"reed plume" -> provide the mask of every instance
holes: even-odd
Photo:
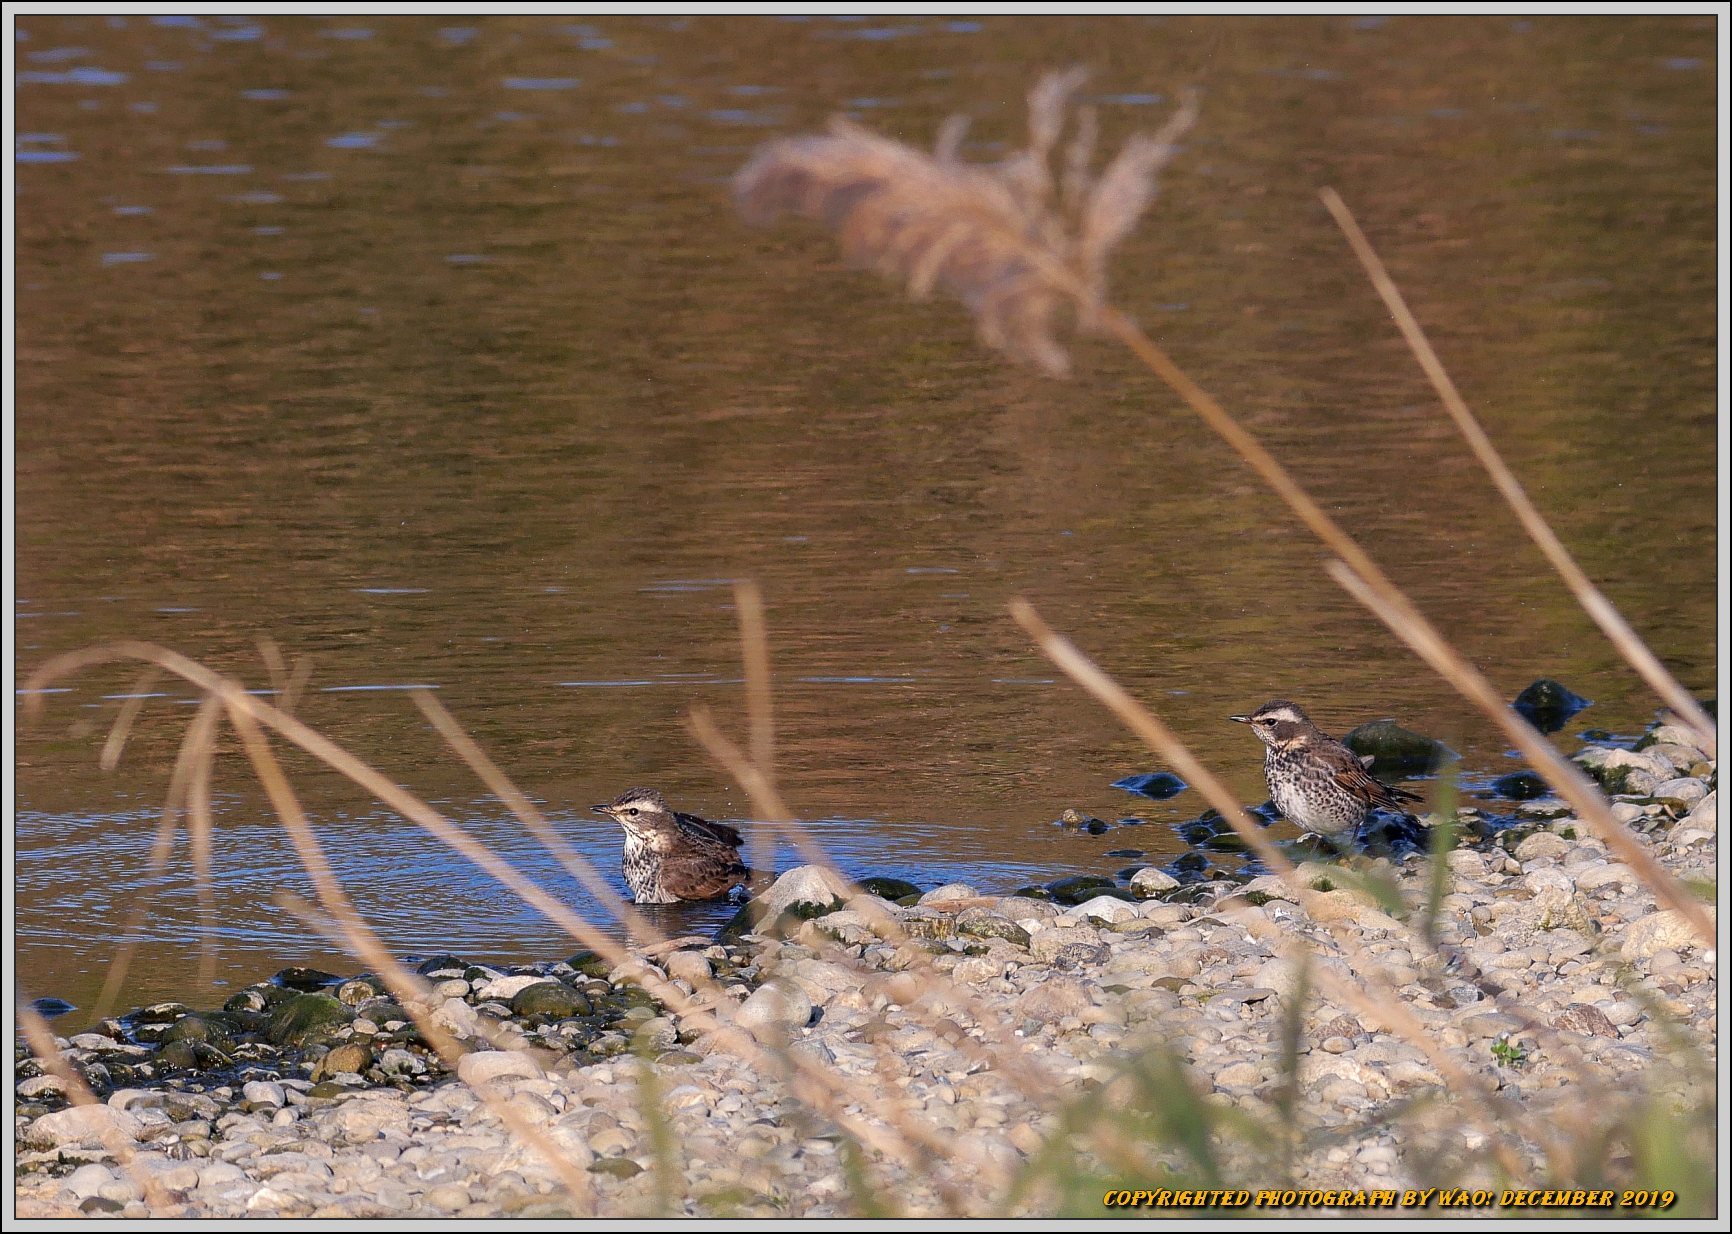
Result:
[[[1106,260],[1153,200],[1158,175],[1197,116],[1196,99],[1189,94],[1156,136],[1134,135],[1098,175],[1092,168],[1097,126],[1093,109],[1070,104],[1087,74],[1076,69],[1044,76],[1029,93],[1029,145],[998,164],[967,164],[958,157],[968,118],[955,115],[942,126],[931,154],[836,118],[826,134],[785,138],[764,144],[735,178],[735,191],[747,220],[766,224],[789,212],[820,221],[836,231],[850,261],[905,281],[912,296],[925,299],[936,286],[961,299],[973,314],[983,343],[1056,376],[1069,372],[1069,355],[1059,339],[1062,312],[1068,310],[1084,329],[1098,324],[1106,304]],[[1072,135],[1060,150],[1067,124]]]

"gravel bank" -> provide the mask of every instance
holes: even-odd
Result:
[[[706,1216],[822,1216],[855,1214],[845,1140],[775,1072],[654,999],[660,981],[687,993],[714,980],[753,1037],[850,1081],[846,1114],[873,1123],[881,1101],[896,1101],[943,1142],[965,1145],[973,1163],[927,1153],[917,1169],[870,1153],[869,1174],[900,1213],[941,1214],[953,1202],[984,1216],[1001,1208],[969,1180],[980,1165],[1014,1171],[1044,1148],[1066,1102],[1093,1093],[1132,1119],[1139,1099],[1113,1086],[1128,1060],[1170,1048],[1205,1102],[1272,1124],[1283,1100],[1299,1126],[1292,1177],[1310,1188],[1500,1187],[1485,1141],[1427,1055],[1373,1017],[1301,992],[1291,944],[1307,938],[1320,965],[1351,972],[1330,934],[1271,877],[1196,893],[1153,870],[1133,884],[1142,901],[1104,895],[1073,906],[947,886],[906,905],[867,895],[813,920],[783,916],[782,935],[690,940],[626,973],[589,956],[510,972],[441,957],[422,965],[430,1011],[474,1048],[451,1077],[377,983],[307,974],[237,994],[223,1014],[175,1009],[62,1041],[107,1104],[67,1109],[61,1082],[24,1058],[17,1088],[17,1215],[419,1217],[646,1215],[668,1194],[673,1211]],[[1347,924],[1451,1059],[1540,1127],[1570,1127],[1588,1096],[1601,1123],[1642,1093],[1693,1094],[1667,1040],[1676,1022],[1711,1058],[1717,1042],[1716,958],[1555,801],[1524,802],[1530,826],[1450,854],[1438,930],[1456,958],[1440,958],[1360,890],[1325,891],[1316,913]],[[1615,792],[1616,808],[1675,877],[1712,884],[1717,876],[1716,768],[1680,729],[1660,727],[1640,752],[1592,747],[1577,758]],[[519,1142],[473,1090],[484,1085],[563,1148],[589,1180],[594,1199],[573,1202],[536,1151]],[[1215,1144],[1226,1187],[1275,1186],[1269,1148],[1253,1136],[1222,1133]],[[789,903],[828,901],[820,871],[787,873],[765,897]],[[1388,875],[1416,902],[1426,895],[1426,861],[1350,861]],[[1053,1089],[1031,1095],[1017,1064],[1021,1050],[1049,1075]],[[1336,866],[1308,863],[1302,875],[1318,888],[1345,881]],[[1301,1026],[1295,1070],[1283,1067],[1283,1024]],[[106,1129],[134,1148],[129,1170],[102,1140]],[[915,971],[928,962],[961,990],[947,992]]]

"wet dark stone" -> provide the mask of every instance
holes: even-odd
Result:
[[[363,1004],[356,1008],[357,1014],[364,1017],[381,1026],[394,1022],[408,1022],[410,1018],[405,1010],[392,999],[378,998]]]
[[[297,991],[315,991],[338,983],[342,980],[339,976],[310,967],[293,966],[279,971],[272,979],[273,983]]]
[[[1179,777],[1169,772],[1158,772],[1129,776],[1114,782],[1112,787],[1159,800],[1168,799],[1184,791],[1189,786]]]
[[[1494,781],[1491,788],[1496,795],[1511,800],[1529,800],[1543,797],[1549,794],[1549,786],[1543,777],[1532,771],[1525,770],[1507,774]]]
[[[1071,808],[1063,811],[1059,819],[1055,820],[1055,825],[1069,829],[1078,830],[1089,830],[1098,825],[1103,828],[1109,826],[1105,822],[1078,809]]]
[[[1115,876],[1117,879],[1127,881],[1134,877],[1137,872],[1146,867],[1142,865],[1131,865],[1123,868],[1117,871]]]
[[[416,972],[421,976],[432,977],[460,977],[468,966],[467,962],[447,954],[430,957],[417,966]]]
[[[30,1006],[36,1013],[46,1018],[51,1018],[63,1015],[75,1009],[75,1005],[62,999],[54,997],[40,997],[32,1001]]]
[[[1219,825],[1212,822],[1195,820],[1175,825],[1175,829],[1183,841],[1190,846],[1202,845],[1219,833]]]
[[[1099,894],[1105,894],[1116,885],[1113,879],[1098,875],[1074,875],[1057,879],[1046,885],[1052,899],[1061,904],[1070,905],[1079,904]]]
[[[1202,846],[1214,852],[1242,853],[1248,851],[1248,845],[1236,832],[1226,831],[1209,837]]]
[[[1440,765],[1454,756],[1454,752],[1439,742],[1401,727],[1392,721],[1385,719],[1360,725],[1347,734],[1343,743],[1360,756],[1373,755],[1371,770],[1383,776],[1425,773],[1436,770]]]
[[[160,1066],[180,1070],[204,1070],[225,1065],[231,1061],[227,1053],[210,1043],[200,1040],[180,1039],[164,1045],[156,1058]]]
[[[1127,859],[1133,860],[1143,858],[1145,854],[1144,850],[1131,849],[1127,848],[1111,850],[1102,855],[1110,858]]]
[[[897,878],[878,876],[873,876],[858,880],[860,887],[867,892],[893,902],[898,901],[910,895],[918,897],[921,893],[920,889],[916,884]]]
[[[170,1024],[190,1013],[191,1009],[184,1004],[171,1002],[151,1005],[135,1011],[132,1017],[136,1024]]]
[[[1106,821],[1098,819],[1092,819],[1085,825],[1084,830],[1087,834],[1094,835],[1104,834],[1112,828]]]
[[[588,1015],[593,1010],[590,1002],[584,994],[561,982],[547,981],[524,987],[511,1000],[512,1014],[523,1017],[538,1016],[559,1019]]]
[[[1578,735],[1579,739],[1585,742],[1597,744],[1616,742],[1616,736],[1607,729],[1590,727],[1582,730]]]
[[[308,993],[300,995],[282,1005],[273,1017],[268,1032],[269,1039],[277,1045],[289,1048],[298,1048],[331,1039],[337,1030],[355,1019],[355,1012],[332,996]]]
[[[1376,811],[1361,828],[1359,838],[1365,851],[1372,855],[1399,858],[1415,853],[1423,854],[1430,853],[1433,831],[1413,816],[1387,811]]]
[[[163,1032],[158,1040],[165,1046],[182,1041],[207,1043],[218,1050],[226,1052],[232,1048],[234,1043],[231,1027],[213,1016],[190,1014],[177,1021]]]
[[[1532,683],[1520,693],[1512,703],[1513,708],[1539,730],[1548,733],[1558,731],[1572,717],[1592,704],[1592,700],[1582,698],[1554,680],[1540,679]]]
[[[1031,885],[1020,888],[1011,894],[1016,897],[1028,898],[1052,902],[1055,896],[1045,887]]]
[[[1181,854],[1170,863],[1166,870],[1175,877],[1200,874],[1209,867],[1208,859],[1201,853],[1192,851]]]

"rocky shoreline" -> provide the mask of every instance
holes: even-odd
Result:
[[[64,1083],[20,1050],[15,1121],[17,1216],[327,1217],[649,1215],[665,1200],[677,1215],[779,1217],[859,1214],[861,1175],[897,1215],[1004,1211],[969,1179],[980,1168],[1012,1174],[1046,1154],[1069,1104],[1099,1096],[1127,1127],[1150,1113],[1117,1077],[1159,1075],[1173,1108],[1192,1108],[1170,1086],[1187,1082],[1199,1109],[1297,1129],[1281,1157],[1302,1188],[1500,1187],[1484,1130],[1464,1115],[1436,1061],[1375,1016],[1318,997],[1291,944],[1306,939],[1316,968],[1354,975],[1323,921],[1348,927],[1434,1041],[1526,1123],[1567,1127],[1586,1098],[1609,1126],[1624,1102],[1712,1103],[1712,1086],[1676,1057],[1680,1031],[1711,1061],[1717,1044],[1717,956],[1553,799],[1523,801],[1523,825],[1448,854],[1433,949],[1349,875],[1390,879],[1412,904],[1427,899],[1430,864],[1414,853],[1300,867],[1315,895],[1309,912],[1277,878],[1187,883],[1151,867],[1123,887],[1067,885],[1054,898],[985,895],[960,884],[925,892],[879,882],[851,900],[817,867],[789,871],[721,938],[683,938],[616,968],[592,953],[508,971],[440,955],[419,964],[425,1010],[469,1049],[451,1075],[379,979],[288,970],[205,1013],[166,1003],[59,1041],[104,1105],[68,1107]],[[1577,755],[1668,872],[1700,891],[1717,880],[1717,769],[1681,728],[1658,726],[1635,751],[1593,745]],[[887,1101],[919,1127],[894,1133],[967,1147],[913,1164],[870,1152],[864,1164],[800,1082],[813,1066],[842,1079],[838,1116],[878,1127]],[[1268,1143],[1217,1121],[1211,1150],[1225,1187],[1275,1186]],[[500,1104],[542,1132],[580,1169],[594,1195],[573,1199],[543,1157],[504,1125]],[[747,1050],[655,996],[720,998],[757,1045]],[[1170,1176],[1137,1180],[1084,1149],[1079,1168],[1146,1187],[1199,1176],[1175,1147]],[[1549,1177],[1532,1142],[1515,1141],[1532,1177],[1567,1187],[1593,1180]],[[1031,1094],[1018,1059],[1051,1079],[1053,1091]],[[1036,1189],[1023,1212],[1053,1203]]]

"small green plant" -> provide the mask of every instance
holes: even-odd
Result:
[[[1506,1038],[1499,1038],[1492,1043],[1491,1052],[1498,1065],[1517,1070],[1527,1062],[1527,1053],[1523,1048]]]

